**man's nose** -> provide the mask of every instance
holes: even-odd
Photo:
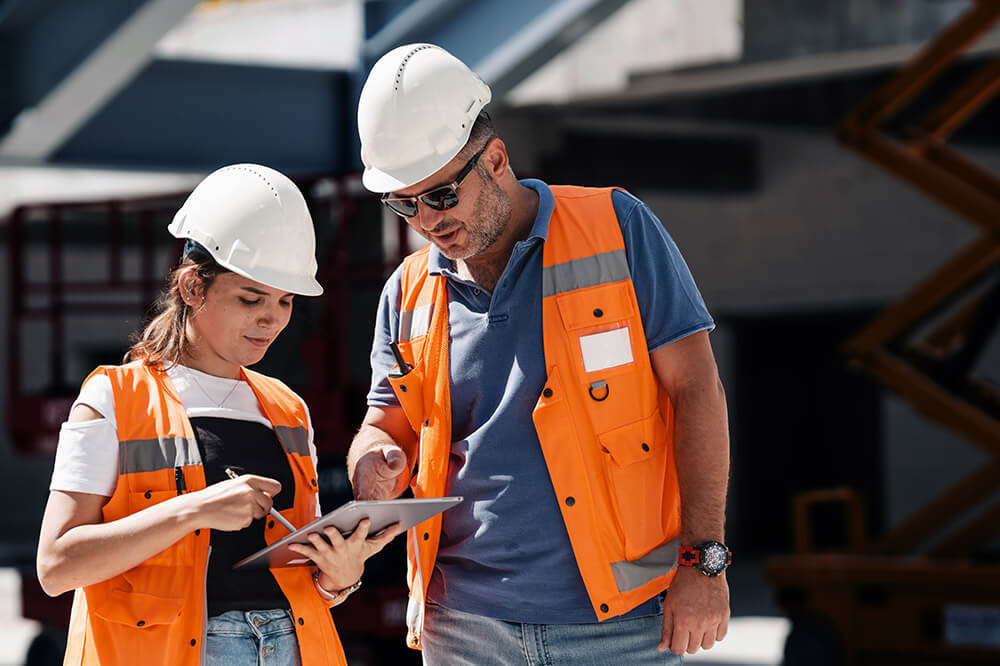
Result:
[[[438,211],[431,208],[422,202],[418,202],[417,215],[413,218],[411,218],[420,229],[426,232],[431,231],[439,225],[444,211]]]

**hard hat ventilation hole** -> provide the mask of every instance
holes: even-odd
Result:
[[[395,80],[394,91],[398,91],[402,76],[406,66],[413,55],[420,51],[428,49],[437,48],[437,47],[428,44],[419,46],[418,46],[411,50],[403,59],[397,69]]]
[[[262,181],[269,187],[276,199],[280,200],[280,196],[273,184],[264,174],[256,170],[241,166],[232,166],[227,168],[228,169],[241,170],[257,176]]]

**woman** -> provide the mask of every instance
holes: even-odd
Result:
[[[187,239],[182,263],[171,274],[157,314],[120,366],[101,366],[87,379],[62,428],[49,497],[41,529],[37,565],[42,588],[52,596],[77,588],[67,648],[66,664],[346,664],[328,609],[358,587],[365,560],[398,534],[397,526],[368,539],[366,521],[346,540],[333,527],[296,549],[316,566],[232,571],[233,563],[287,534],[287,529],[267,514],[272,507],[297,527],[320,515],[311,424],[305,403],[281,382],[245,369],[259,361],[290,319],[294,295],[318,296],[313,225],[303,197],[292,182],[274,170],[254,165],[235,165],[213,172],[195,189],[168,228],[175,237]]]

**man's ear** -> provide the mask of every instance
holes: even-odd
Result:
[[[507,171],[509,167],[509,157],[504,142],[498,137],[493,137],[483,154],[481,160],[493,179],[496,180],[502,177]]]

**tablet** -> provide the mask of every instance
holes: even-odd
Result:
[[[371,521],[369,533],[373,535],[397,522],[404,531],[460,503],[463,497],[454,497],[416,498],[385,500],[351,501],[291,533],[267,547],[252,554],[233,565],[233,569],[260,567],[270,568],[312,565],[312,561],[287,548],[293,543],[311,545],[306,536],[332,526],[337,528],[346,536],[353,532],[358,523],[366,517]]]

